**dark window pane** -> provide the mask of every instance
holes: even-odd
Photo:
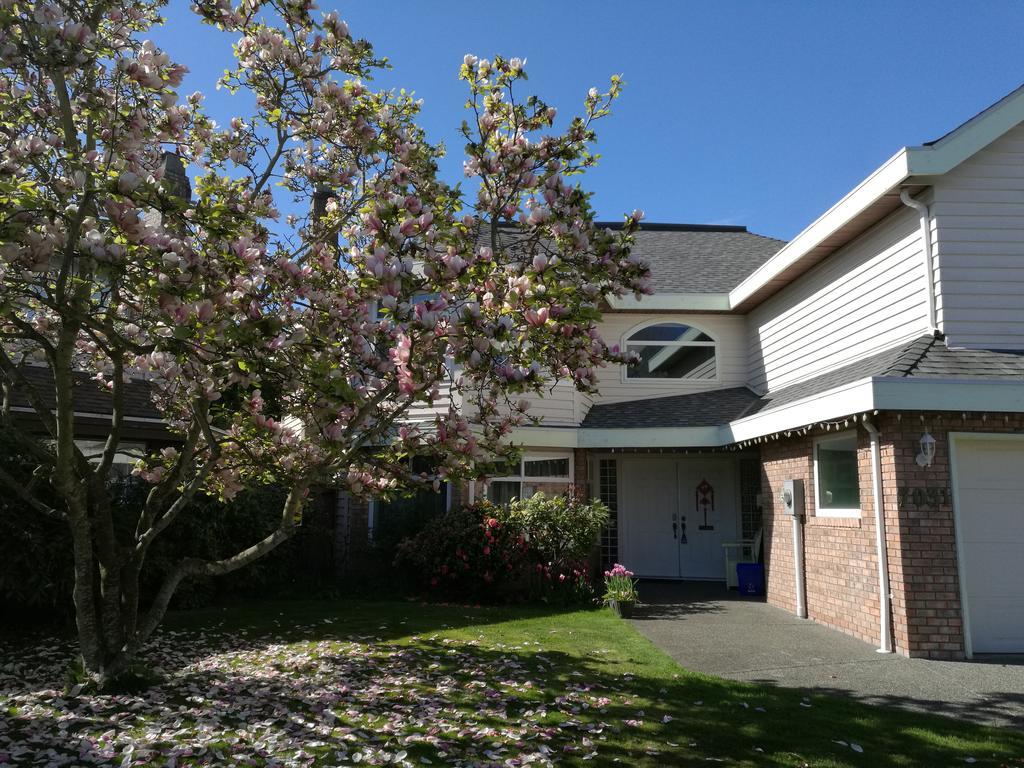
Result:
[[[715,350],[714,346],[682,346],[628,345],[628,352],[638,354],[641,360],[637,365],[629,366],[627,376],[630,378],[673,378],[712,379],[716,378]]]
[[[546,459],[526,460],[524,463],[524,475],[527,477],[569,477],[569,458],[562,458],[560,459]]]
[[[860,505],[858,467],[855,435],[820,443],[817,448],[818,467],[818,503],[820,509],[858,509]]]
[[[686,325],[674,323],[666,323],[649,326],[640,330],[630,336],[629,341],[691,342],[709,342],[713,340],[698,329]]]
[[[608,525],[602,530],[600,542],[601,550],[602,568],[606,569],[611,567],[618,559],[617,502],[618,495],[617,474],[617,465],[615,459],[600,459],[598,470],[598,493],[600,500],[610,509],[610,519]]]
[[[489,474],[493,477],[508,477],[520,475],[520,469],[518,464],[514,464],[504,461],[498,461],[493,466],[493,470]]]
[[[522,498],[527,499],[532,498],[535,494],[540,493],[549,498],[553,498],[568,493],[569,489],[569,482],[553,482],[541,481],[539,482],[524,482],[522,485]]]
[[[521,485],[519,482],[507,481],[493,481],[489,484],[488,497],[491,502],[497,505],[504,505],[510,503],[513,499],[521,497]]]

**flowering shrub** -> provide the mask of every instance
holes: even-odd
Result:
[[[633,577],[635,575],[621,564],[616,563],[611,570],[604,572],[605,588],[604,601],[608,604],[612,601],[621,602],[636,602],[638,598],[636,586],[637,582]]]
[[[609,517],[608,509],[598,500],[587,501],[575,495],[548,497],[539,493],[530,498],[515,501],[502,510],[502,514],[515,529],[521,532],[528,545],[526,554],[532,565],[530,588],[531,596],[545,598],[555,597],[570,601],[592,597],[593,593],[590,576],[589,558],[603,526],[607,524]]]
[[[486,599],[507,591],[509,585],[521,579],[525,569],[526,541],[509,526],[497,518],[500,509],[484,501],[476,504],[452,510],[437,519],[435,523],[399,544],[395,564],[411,575],[415,587],[436,595],[474,600]]]
[[[400,544],[395,564],[414,576],[416,586],[433,594],[461,599],[480,600],[533,599],[571,601],[587,599],[593,596],[588,559],[601,529],[608,519],[608,510],[600,502],[561,497],[550,498],[538,494],[530,499],[516,501],[506,507],[498,507],[485,501],[447,513],[433,525]]]

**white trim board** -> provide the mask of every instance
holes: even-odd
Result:
[[[726,312],[731,309],[728,293],[709,293],[705,294],[689,293],[658,293],[639,297],[632,296],[612,297],[608,299],[609,307],[614,310],[629,311],[721,311]]]
[[[875,409],[872,378],[865,378],[822,393],[804,398],[768,411],[763,414],[756,414],[733,421],[728,425],[731,438],[730,442],[740,442],[815,423]]]
[[[878,410],[993,412],[1024,412],[1024,381],[1006,381],[957,379],[929,380],[893,377],[873,377],[859,380],[767,411],[738,419],[726,424],[703,427],[604,428],[584,429],[573,427],[522,427],[513,431],[512,441],[524,447],[597,448],[722,447],[813,424]]]
[[[910,174],[907,149],[902,149],[893,156],[800,233],[773,256],[755,270],[729,293],[730,307],[737,307],[767,285],[782,272],[800,261],[843,225],[847,224],[904,181]]]
[[[154,424],[166,425],[166,420],[159,418],[141,417],[126,415],[122,417],[126,421]],[[112,419],[112,414],[106,413],[80,412],[77,411],[72,414],[76,418],[83,418],[108,420]],[[37,414],[37,412],[33,407],[17,406],[12,406],[11,411],[17,413]],[[52,409],[50,413],[56,415],[56,409]]]

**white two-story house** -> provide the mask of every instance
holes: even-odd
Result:
[[[635,248],[652,266],[654,294],[615,301],[605,310],[603,337],[640,354],[639,366],[604,368],[597,398],[559,386],[532,405],[542,424],[517,430],[524,461],[509,474],[462,490],[463,498],[485,494],[496,501],[580,485],[612,507],[616,520],[601,541],[604,560],[622,562],[641,576],[664,579],[724,579],[726,543],[763,538],[768,601],[901,654],[944,658],[1024,650],[1024,282],[1024,87],[935,142],[902,149],[787,244],[739,227],[647,224]]]

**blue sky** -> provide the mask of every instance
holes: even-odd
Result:
[[[577,112],[588,87],[606,85],[609,75],[623,74],[628,85],[612,116],[599,125],[600,165],[585,177],[600,219],[615,219],[638,206],[647,212],[647,221],[744,224],[755,232],[790,239],[899,148],[937,138],[1024,82],[1024,4],[1008,0],[907,2],[736,2],[519,0],[505,3],[474,3],[451,0],[383,0],[328,2],[320,7],[338,10],[356,36],[368,39],[395,67],[377,79],[377,85],[410,89],[425,100],[422,122],[431,138],[449,146],[443,172],[451,182],[461,179],[462,147],[457,132],[467,91],[456,75],[464,53],[527,57],[528,88],[559,108],[560,117]],[[152,37],[191,70],[183,90],[205,90],[211,112],[222,123],[233,114],[232,99],[212,86],[231,61],[230,38],[196,22],[183,0],[170,0],[167,26]]]

